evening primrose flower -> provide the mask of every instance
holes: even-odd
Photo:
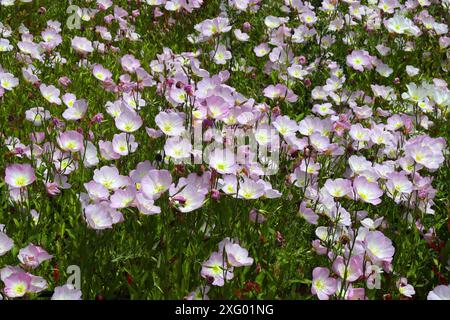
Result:
[[[85,55],[94,51],[94,49],[91,41],[84,37],[75,36],[72,40],[71,43],[72,48],[77,52],[81,54]]]
[[[223,65],[227,63],[227,61],[231,59],[232,58],[232,54],[231,52],[227,50],[226,46],[220,44],[215,51],[211,51],[211,58],[213,58],[215,63],[219,65]]]
[[[391,263],[395,250],[390,239],[385,236],[382,232],[378,231],[369,231],[366,235],[364,239],[364,246],[367,254],[373,263],[377,264],[382,262]]]
[[[13,248],[14,244],[13,240],[7,236],[5,232],[0,231],[0,256],[2,256],[4,255]]]
[[[359,279],[363,274],[363,256],[359,255],[350,257],[349,261],[344,260],[343,256],[338,256],[335,260],[333,264],[333,271],[342,279],[348,282],[353,282]]]
[[[136,195],[136,191],[134,187],[129,186],[124,190],[120,189],[116,190],[114,194],[110,196],[110,204],[111,208],[114,208],[119,209],[128,207],[132,206],[134,200]]]
[[[48,120],[51,119],[51,112],[42,107],[34,107],[29,109],[25,112],[25,118],[36,126],[41,126],[43,122]]]
[[[130,110],[131,109],[125,109],[119,116],[115,118],[115,124],[118,129],[124,132],[130,133],[135,131],[137,130],[142,126],[143,122],[142,118],[140,117],[138,113]]]
[[[412,35],[413,36],[419,36],[421,33],[420,29],[416,26],[414,24],[410,19],[401,15],[398,14],[393,17],[384,21],[384,24],[388,31],[392,33]]]
[[[42,262],[49,260],[53,258],[53,256],[48,254],[44,249],[31,243],[26,247],[21,249],[20,250],[18,254],[18,258],[22,264],[26,265],[28,267],[35,268],[39,266]]]
[[[96,78],[101,81],[105,81],[112,78],[112,74],[109,70],[105,68],[101,65],[99,64],[97,64],[93,66],[92,72],[95,78]]]
[[[171,197],[171,201],[175,204],[177,210],[184,213],[190,212],[195,210],[201,207],[206,196],[202,193],[200,193],[196,187],[192,185],[187,185],[182,191]]]
[[[151,170],[148,174],[143,177],[140,183],[140,189],[143,193],[148,199],[155,199],[159,198],[161,194],[168,190],[172,182],[172,176],[168,170]]]
[[[361,225],[371,230],[376,230],[381,224],[384,218],[385,217],[381,217],[374,220],[373,220],[370,218],[365,218],[362,220],[361,221]]]
[[[317,267],[313,270],[313,275],[311,291],[316,296],[321,300],[328,300],[330,296],[336,292],[336,279],[329,277],[330,272],[327,268]]]
[[[133,134],[123,132],[119,134],[115,134],[113,137],[112,144],[112,148],[114,152],[122,156],[125,156],[136,151],[138,144],[135,140],[135,138]]]
[[[5,285],[4,291],[7,296],[11,298],[23,297],[27,293],[28,293],[31,287],[31,276],[24,272],[17,272],[12,274],[5,279],[3,281]]]
[[[185,297],[183,298],[186,300],[209,300],[209,298],[207,295],[210,289],[210,286],[207,286],[207,285],[203,287],[198,287],[193,291],[190,293]]]
[[[265,190],[264,185],[247,178],[245,178],[243,182],[239,184],[238,198],[249,200],[257,199],[263,196],[265,192]]]
[[[249,257],[248,254],[248,250],[244,248],[242,248],[239,244],[235,243],[227,243],[225,246],[225,250],[227,255],[228,261],[232,266],[236,267],[249,266],[253,264],[253,258]]]
[[[82,119],[84,116],[87,110],[87,104],[86,100],[82,99],[75,101],[72,107],[67,108],[62,114],[62,117],[67,120],[73,120],[73,121]]]
[[[311,136],[315,131],[316,133],[319,126],[319,119],[311,116],[307,116],[299,122],[298,126],[298,130],[302,135],[307,136]]]
[[[353,155],[349,157],[348,161],[350,168],[355,174],[359,174],[364,171],[368,170],[372,168],[372,163],[365,158],[364,156],[359,156]]]
[[[272,100],[285,100],[292,103],[296,102],[298,100],[298,96],[293,93],[293,91],[282,84],[278,84],[276,85],[270,85],[263,90],[264,96]]]
[[[217,119],[224,119],[228,114],[230,110],[230,106],[226,100],[221,97],[217,96],[213,95],[215,96],[211,96],[206,99],[206,103],[208,108],[208,113],[212,118]]]
[[[217,286],[223,286],[226,280],[232,280],[234,275],[233,272],[233,267],[228,268],[227,264],[224,258],[222,253],[218,252],[213,252],[209,258],[209,259],[202,263],[201,276],[206,279],[211,279],[211,284]]]
[[[91,181],[87,183],[84,183],[84,186],[90,198],[95,201],[106,200],[108,200],[109,196],[109,190],[101,184],[94,181]]]
[[[437,285],[433,290],[429,292],[427,296],[427,300],[450,300],[450,285]]]
[[[287,68],[288,74],[292,77],[296,79],[303,80],[306,75],[308,75],[308,71],[304,69],[303,68],[301,65],[294,64]]]
[[[254,48],[254,51],[257,57],[262,57],[266,55],[270,52],[270,48],[268,44],[266,43],[262,43]]]
[[[19,79],[15,77],[14,76],[13,74],[9,73],[5,73],[0,71],[0,87],[4,89],[9,91],[11,90],[19,84]]]
[[[181,114],[173,112],[169,113],[162,111],[156,115],[155,120],[156,125],[160,128],[163,133],[169,136],[179,136],[185,131],[184,124],[184,118]]]
[[[136,71],[140,66],[140,61],[136,59],[133,55],[129,54],[125,54],[120,60],[122,68],[127,72],[132,73],[136,72]]]
[[[413,185],[406,175],[406,172],[394,172],[389,175],[385,185],[386,185],[387,190],[389,191],[389,195],[393,197],[394,196],[399,197],[403,194],[409,195],[413,190]]]
[[[218,148],[211,151],[209,159],[209,163],[210,167],[214,169],[218,172],[222,174],[231,174],[235,172],[237,167],[235,160],[235,153],[228,149],[223,150],[223,149]]]
[[[5,182],[12,188],[21,188],[31,184],[35,181],[36,178],[33,167],[29,164],[14,164],[10,165],[6,168],[5,175]]]
[[[53,295],[52,294],[51,300],[81,300],[82,294],[81,290],[75,288],[74,286],[70,284],[66,284],[66,285],[55,287]]]
[[[201,35],[207,38],[221,33],[225,33],[231,30],[232,27],[229,24],[229,18],[217,17],[213,19],[208,19],[199,24],[195,26],[195,29],[200,32],[201,32]]]
[[[56,88],[56,87],[52,85],[48,86],[44,84],[41,84],[39,88],[42,95],[48,102],[53,103],[59,105],[61,104],[60,94],[60,90]]]
[[[93,204],[88,205],[84,210],[84,214],[86,221],[90,227],[96,230],[101,230],[111,228],[113,224],[119,222],[123,219],[121,213],[115,210],[116,209],[111,208],[108,202],[104,201],[104,202]]]
[[[381,203],[380,197],[383,195],[383,191],[379,187],[377,183],[373,182],[369,182],[366,177],[358,176],[353,183],[354,192],[358,199],[360,199],[365,202],[370,203],[374,205]]]
[[[230,175],[224,175],[221,180],[220,178],[218,181],[220,188],[225,194],[232,195],[236,194],[237,190],[238,180],[237,181],[237,176],[233,174],[228,174]]]
[[[130,180],[128,177],[120,175],[119,171],[116,167],[112,166],[103,166],[102,168],[94,170],[94,174],[93,179],[95,182],[99,183],[109,190],[116,190],[123,187],[130,185]]]
[[[57,138],[57,142],[59,147],[64,151],[76,152],[80,151],[83,147],[83,144],[84,140],[83,135],[78,132],[74,130],[70,130],[59,134]]]
[[[419,144],[420,143],[412,144],[412,143],[405,146],[405,153],[410,157],[416,162],[420,164],[429,169],[434,169],[432,170],[438,169],[440,165],[444,162],[444,158],[442,154],[438,149],[431,145]]]
[[[247,33],[243,32],[239,29],[235,29],[234,32],[233,32],[237,40],[245,42],[249,40],[250,37],[249,36]],[[1,45],[1,41],[0,44]],[[1,47],[0,48],[1,50]]]
[[[164,150],[167,156],[171,157],[177,160],[184,159],[190,157],[191,152],[192,150],[192,146],[188,139],[177,137],[168,138],[164,146]]]
[[[307,207],[307,205],[305,201],[302,201],[299,208],[298,215],[299,216],[303,218],[309,223],[315,225],[317,225],[319,217],[311,208]]]
[[[149,199],[141,192],[137,192],[134,203],[138,209],[141,214],[148,215],[152,215],[161,213],[161,208],[157,206],[154,204],[154,200],[150,199]]]
[[[169,93],[169,101],[174,105],[182,104],[186,102],[187,94],[185,90],[181,88],[176,88],[178,87],[173,86],[168,93]]]
[[[358,71],[362,72],[366,69],[372,69],[373,57],[371,57],[367,51],[363,50],[353,50],[351,54],[347,56],[346,60],[348,65],[352,67],[354,69]]]
[[[361,142],[366,142],[370,140],[371,133],[370,129],[364,128],[359,122],[358,124],[352,125],[349,131],[349,135],[356,141]]]
[[[0,52],[7,52],[12,50],[13,48],[13,47],[10,43],[8,39],[0,38]]]
[[[353,193],[352,184],[350,180],[340,178],[334,179],[336,180],[327,179],[324,185],[324,189],[333,197],[338,198],[346,196],[351,197],[353,196]]]
[[[291,120],[288,116],[278,116],[272,124],[276,128],[278,132],[284,136],[295,136],[295,135],[298,130],[298,126],[296,121],[295,120]]]
[[[401,295],[411,298],[415,293],[414,287],[410,284],[408,284],[407,278],[402,277],[402,278],[397,281],[396,284],[399,291]]]

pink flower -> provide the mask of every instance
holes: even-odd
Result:
[[[121,58],[121,62],[122,68],[126,71],[130,73],[134,73],[140,67],[140,63],[133,55],[129,54],[126,55],[125,55]]]
[[[94,49],[92,46],[92,42],[85,38],[86,37],[80,37],[76,36],[72,39],[71,44],[73,49],[77,52],[81,54],[85,55],[94,51]]]
[[[20,262],[29,267],[33,268],[33,269],[37,267],[43,262],[47,260],[49,260],[53,258],[53,256],[48,254],[44,249],[31,243],[26,247],[21,249],[18,254],[18,258]]]
[[[59,105],[61,104],[61,100],[59,96],[61,91],[54,86],[53,85],[47,86],[45,84],[41,84],[39,88],[42,95],[45,99],[51,103],[53,103]]]
[[[152,215],[161,213],[161,208],[155,205],[154,204],[154,200],[146,198],[143,193],[139,192],[136,194],[135,203],[136,207],[138,208],[139,212],[145,215]]]
[[[266,55],[270,52],[270,48],[268,44],[266,43],[262,43],[254,48],[255,55],[258,57],[262,57]]]
[[[450,300],[450,285],[437,285],[433,290],[428,293],[427,300]]]
[[[343,256],[338,256],[335,260],[333,264],[333,271],[342,279],[348,282],[353,282],[359,279],[363,274],[363,256],[359,255],[357,256],[352,256],[349,261],[344,260]],[[347,264],[347,269],[346,267]]]
[[[179,136],[185,131],[184,124],[184,118],[178,113],[173,112],[169,113],[165,112],[160,112],[155,118],[156,125],[160,128],[163,133],[169,136]]]
[[[445,147],[445,140],[439,138],[435,139],[424,135],[413,138],[407,141],[404,148],[406,155],[414,159],[418,163],[431,170],[437,170],[445,160],[442,152]]]
[[[188,139],[177,137],[173,137],[168,139],[167,140],[164,146],[164,150],[167,155],[175,159],[176,160],[184,159],[190,157],[192,149],[192,146]]]
[[[227,243],[225,246],[225,250],[227,255],[228,261],[232,266],[236,267],[249,266],[253,264],[253,258],[249,257],[248,254],[248,250],[247,250],[236,243]]]
[[[380,197],[383,195],[383,191],[379,187],[377,183],[373,182],[369,182],[366,178],[362,176],[358,176],[353,183],[354,192],[358,199],[360,199],[365,202],[370,203],[374,205],[381,203]]]
[[[109,196],[109,190],[101,184],[94,181],[90,181],[90,182],[84,184],[84,186],[89,195],[90,198],[95,201],[106,200],[108,200]]]
[[[13,240],[7,236],[4,232],[0,231],[0,256],[2,256],[4,255],[13,248],[14,244]]]
[[[209,300],[209,298],[207,295],[210,289],[210,287],[206,285],[204,288],[200,287],[197,288],[186,296],[186,297],[183,298],[186,300]]]
[[[284,84],[278,84],[274,86],[270,85],[264,89],[264,96],[274,100],[280,99],[281,100],[285,100],[292,103],[296,102],[298,100],[298,96],[294,94],[292,90],[287,88]]]
[[[362,72],[366,69],[372,69],[373,57],[371,57],[367,51],[363,50],[353,50],[351,54],[347,56],[347,64],[356,70]]]
[[[105,81],[112,78],[112,74],[109,70],[104,68],[102,65],[98,64],[97,64],[95,65],[94,66],[92,72],[95,78],[96,78],[101,81]]]
[[[140,188],[146,197],[150,199],[155,199],[159,198],[161,194],[168,190],[172,182],[172,176],[168,170],[152,170],[141,180]]]
[[[369,231],[366,235],[364,241],[364,245],[366,252],[370,258],[373,263],[380,263],[384,262],[391,263],[395,250],[390,239],[385,236],[382,232],[378,231]]]
[[[31,184],[35,181],[36,178],[33,167],[29,164],[14,164],[7,167],[5,173],[5,182],[12,188],[21,188]]]
[[[192,185],[187,185],[182,191],[172,197],[171,199],[174,204],[179,211],[184,213],[193,211],[201,207],[205,198],[205,195],[199,192],[198,188]]]
[[[11,90],[19,84],[19,80],[16,78],[15,78],[13,74],[9,73],[4,73],[0,71],[0,89],[9,90],[7,91]]]
[[[51,300],[82,300],[81,298],[82,294],[81,290],[77,289],[72,285],[70,284],[66,284],[66,285],[55,287],[54,292],[53,296],[52,294]]]
[[[311,289],[312,294],[317,295],[320,300],[328,300],[329,296],[333,295],[336,291],[336,279],[329,277],[329,271],[327,268],[317,267],[313,270],[312,288]]]
[[[211,254],[210,258],[202,263],[201,276],[206,279],[209,280],[212,285],[220,286],[224,285],[226,280],[230,280],[233,279],[233,268],[228,268],[227,263],[224,258],[222,253],[218,252],[215,252]]]
[[[235,162],[235,153],[228,149],[223,150],[218,148],[219,149],[214,149],[211,153],[209,157],[209,161],[210,167],[214,169],[218,172],[222,174],[228,174],[235,173],[237,166]]]
[[[7,277],[4,281],[5,286],[4,291],[7,296],[11,298],[21,297],[25,295],[31,288],[31,276],[24,272],[16,272]]]
[[[87,110],[87,104],[86,100],[82,99],[76,101],[75,102],[72,107],[67,108],[63,113],[62,115],[64,119],[69,120],[79,120],[83,118]]]
[[[114,152],[120,155],[124,156],[129,154],[135,152],[139,144],[135,142],[135,138],[133,134],[131,134],[123,132],[124,133],[116,134],[113,137],[112,144],[112,148]]]
[[[402,277],[402,278],[398,280],[396,284],[399,291],[401,295],[411,298],[415,293],[414,287],[410,284],[408,284],[407,278]]]
[[[227,49],[224,45],[220,44],[217,49],[218,50],[212,51],[211,51],[210,55],[214,60],[215,63],[221,65],[223,65],[227,63],[227,60],[230,60],[232,57],[232,53],[229,51]]]
[[[116,190],[123,187],[130,185],[130,180],[128,177],[120,175],[118,169],[113,166],[103,166],[102,168],[94,170],[93,180],[98,183],[110,190]]]
[[[250,179],[246,178],[244,182],[240,183],[238,194],[238,198],[241,198],[249,200],[257,199],[263,196],[265,192],[265,186]]]
[[[296,121],[295,120],[291,120],[288,116],[278,116],[272,124],[278,131],[278,132],[284,136],[295,136],[295,135],[298,130],[298,126]]]
[[[57,141],[58,144],[60,148],[64,151],[76,152],[80,151],[83,147],[83,144],[84,140],[83,135],[78,132],[74,130],[70,130],[62,133],[58,136]]]
[[[315,225],[317,225],[319,217],[311,208],[308,208],[305,201],[302,201],[299,208],[298,215],[302,217],[309,223]]]
[[[385,184],[388,191],[389,191],[388,195],[392,198],[395,194],[396,199],[401,197],[403,193],[404,194],[409,195],[413,190],[413,185],[411,181],[407,177],[405,172],[394,172],[388,175],[388,179]]]
[[[125,109],[119,116],[115,118],[115,124],[118,129],[124,132],[128,132],[129,133],[133,132],[137,130],[142,126],[143,122],[142,118],[135,112],[128,109]]]
[[[336,180],[327,179],[324,185],[324,189],[333,197],[338,198],[346,196],[351,197],[353,196],[353,193],[352,184],[350,180],[340,178],[334,179]]]
[[[136,190],[132,187],[128,187],[124,190],[120,189],[116,190],[114,194],[110,197],[111,205],[110,203],[111,208],[119,209],[129,207],[131,206],[134,200],[136,195]]]
[[[123,221],[123,217],[121,213],[110,206],[110,202],[104,201],[96,204],[92,204],[87,206],[84,211],[84,215],[89,226],[94,229],[99,230],[107,229],[108,228],[112,228],[112,225]]]

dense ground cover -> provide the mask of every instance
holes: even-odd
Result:
[[[0,287],[2,299],[93,299],[97,297],[135,299],[450,299],[450,241],[450,166],[448,143],[450,132],[448,0],[330,0],[309,2],[296,0],[98,0],[94,1],[0,0],[0,237]]]

